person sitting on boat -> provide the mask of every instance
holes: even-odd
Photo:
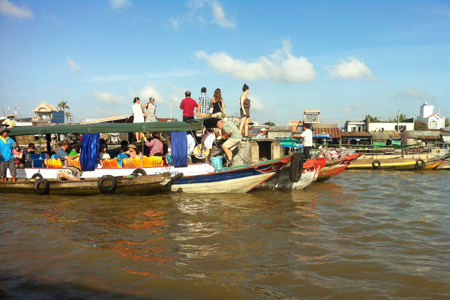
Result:
[[[16,168],[23,168],[23,160],[24,156],[23,153],[23,149],[22,151],[20,147],[18,144],[16,148],[12,150],[14,156]]]
[[[14,156],[12,150],[18,146],[14,140],[7,136],[10,131],[3,127],[0,131],[0,177],[3,178],[3,181],[8,181],[6,176],[8,167],[12,177],[12,181],[15,182],[16,180],[16,165],[14,160]]]
[[[24,150],[24,156],[28,155],[29,154],[35,154],[35,145],[34,143],[30,143],[28,146],[28,148]]]
[[[16,127],[16,121],[14,119],[14,115],[10,114],[7,117],[7,118],[3,123],[2,125],[4,126],[8,126],[8,128],[12,128]]]
[[[215,135],[212,129],[207,128],[206,127],[205,132],[202,137],[202,143],[210,150],[212,149],[213,145],[213,144],[216,139]]]
[[[312,132],[310,129],[310,124],[303,124],[303,128],[304,132],[302,134],[298,135],[294,135],[289,139],[298,138],[303,138],[303,143],[304,147],[303,149],[304,159],[308,160],[309,159],[311,158],[310,153],[310,149],[311,149],[313,145],[312,136]]]
[[[122,142],[121,140],[120,154],[123,154],[127,152],[128,150],[128,141],[124,140]]]
[[[70,157],[74,156],[80,153],[80,145],[77,143],[76,143],[72,145],[72,148],[69,154]]]
[[[80,157],[80,154],[77,154],[73,156],[69,156],[69,155],[67,152],[70,146],[70,144],[68,140],[63,140],[61,143],[61,148],[57,151],[56,155],[56,159],[60,159],[62,161],[62,165],[65,166],[65,160],[68,159],[75,159]]]
[[[130,158],[134,159],[138,157],[142,158],[143,155],[140,152],[138,148],[135,144],[130,144],[129,147],[127,154],[131,157]]]
[[[262,128],[260,132],[257,134],[256,138],[259,139],[263,138],[267,138],[268,134],[267,130],[266,128]]]
[[[223,135],[222,134],[222,139],[227,139],[224,144],[223,142],[222,148],[226,154],[229,161],[232,161],[233,155],[232,151],[238,146],[242,139],[242,137],[241,133],[237,127],[233,122],[229,121],[219,120],[217,123],[217,127],[221,129],[222,129]]]
[[[163,155],[163,144],[160,138],[161,138],[161,134],[157,132],[153,132],[152,134],[153,138],[151,141],[148,141],[145,143],[147,147],[148,147],[150,151],[148,156],[151,157],[156,155],[161,156]]]

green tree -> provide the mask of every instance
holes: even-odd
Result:
[[[368,118],[369,122],[379,122],[382,121],[377,119],[379,118],[375,117],[371,117],[370,115],[366,115],[365,120],[367,120]]]
[[[269,122],[265,122],[264,125],[271,126],[276,126],[276,124],[272,122],[268,121]]]
[[[65,111],[66,109],[69,110],[70,110],[70,108],[67,104],[67,101],[63,100],[58,104],[57,108],[58,107],[61,111]]]
[[[426,123],[420,120],[415,120],[414,123],[414,130],[428,130],[428,127]]]
[[[445,127],[450,127],[450,122],[449,118],[446,118],[445,121]]]
[[[71,111],[68,111],[66,112],[65,113],[66,122],[67,121],[70,123],[72,123],[72,117],[73,117],[71,113],[69,112]]]
[[[399,117],[399,121],[402,122],[406,120],[407,119],[406,114],[400,114]]]

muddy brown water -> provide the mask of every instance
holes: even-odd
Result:
[[[328,182],[315,183],[303,191],[257,191],[239,195],[205,195],[169,194],[141,197],[110,196],[70,197],[0,194],[0,299],[406,299],[450,299],[450,171],[370,171],[348,170]]]

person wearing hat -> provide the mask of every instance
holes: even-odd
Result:
[[[6,117],[8,118],[3,122],[3,124],[1,125],[8,126],[8,128],[14,128],[16,125],[16,121],[14,119],[14,115],[10,114]]]
[[[153,139],[150,141],[145,142],[146,146],[150,149],[149,155],[147,156],[151,157],[156,155],[161,156],[163,155],[163,144],[160,138],[162,138],[161,137],[160,133],[156,132],[154,132],[152,133]]]
[[[79,157],[80,155],[80,145],[78,143],[74,143],[71,147],[72,149],[70,153],[69,152],[69,157],[75,157],[73,156]]]
[[[14,157],[12,149],[14,149],[18,146],[16,142],[8,136],[9,130],[4,127],[0,130],[0,177],[4,181],[8,181],[6,176],[8,167],[12,177],[12,181],[15,182],[16,180],[16,166]]]
[[[131,158],[133,159],[138,157],[142,157],[142,155],[140,155],[140,152],[135,144],[131,144],[127,147],[129,148],[127,152],[127,153],[130,157]]]
[[[154,97],[150,97],[149,99],[149,103],[147,105],[147,115],[146,122],[157,122],[156,107],[155,103],[155,99]]]
[[[259,139],[267,138],[267,135],[268,133],[266,128],[262,128],[260,132],[257,134],[256,138]]]

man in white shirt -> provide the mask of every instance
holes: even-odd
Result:
[[[310,129],[310,124],[303,124],[303,128],[304,132],[302,134],[298,135],[291,136],[291,140],[293,138],[303,138],[303,143],[304,147],[303,149],[304,159],[308,160],[309,159],[311,158],[310,153],[310,149],[311,149],[313,145],[312,136],[312,132]]]

